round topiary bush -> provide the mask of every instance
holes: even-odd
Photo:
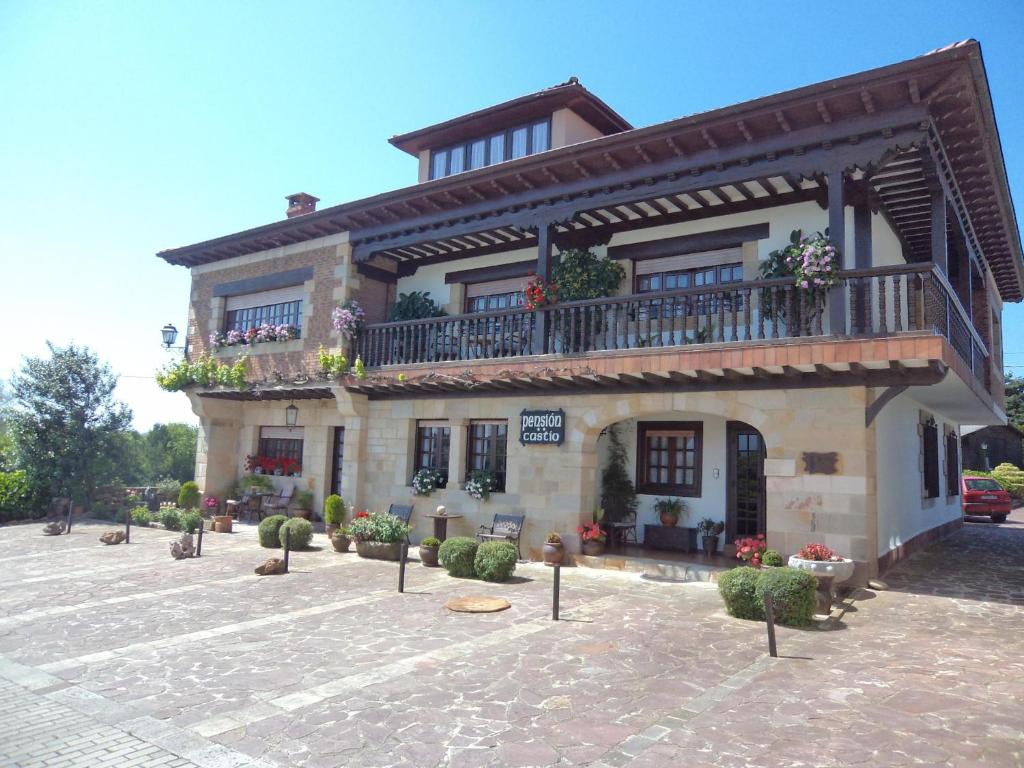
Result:
[[[279,531],[279,540],[282,547],[284,546],[286,531],[289,533],[289,550],[298,550],[307,548],[312,540],[313,530],[312,523],[302,518],[291,518],[281,525]]]
[[[283,515],[272,515],[261,521],[258,526],[258,535],[260,546],[267,548],[277,548],[281,546],[280,542],[279,533],[280,527],[289,519]]]
[[[757,603],[763,613],[764,607],[764,595],[768,592],[772,597],[776,623],[792,626],[806,626],[812,622],[816,603],[817,580],[809,571],[787,567],[763,570],[759,575],[756,584]]]
[[[454,537],[447,540],[440,545],[438,556],[439,561],[452,577],[471,578],[475,576],[475,559],[479,545],[476,540],[468,537]]]
[[[761,562],[763,566],[768,566],[779,567],[784,565],[784,561],[780,553],[774,550],[766,550],[761,557]]]
[[[178,494],[178,507],[185,509],[198,508],[200,499],[200,493],[198,485],[194,481],[189,481],[182,484]]]
[[[339,495],[333,494],[325,498],[323,509],[323,518],[326,525],[345,525],[346,507],[344,500]]]
[[[163,525],[166,530],[173,531],[178,531],[182,529],[182,523],[181,514],[179,510],[172,508],[167,508],[160,511],[158,518],[159,522]]]
[[[516,547],[511,542],[491,541],[479,545],[474,560],[474,570],[477,576],[485,581],[496,582],[507,581],[515,571],[517,555]]]
[[[759,620],[764,618],[763,609],[763,603],[759,602],[756,592],[757,581],[761,571],[750,566],[744,566],[727,571],[718,577],[718,588],[729,614],[738,618]]]
[[[181,529],[190,534],[195,533],[203,523],[203,517],[199,511],[193,509],[182,512],[180,516],[181,524]]]

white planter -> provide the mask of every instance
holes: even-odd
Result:
[[[820,578],[831,578],[833,585],[846,581],[853,575],[855,565],[851,559],[844,559],[840,561],[812,561],[803,559],[793,554],[787,562],[790,567],[808,571]]]

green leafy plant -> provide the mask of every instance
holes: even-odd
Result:
[[[1020,499],[1024,499],[1024,471],[1010,463],[1003,463],[998,465],[992,470],[991,475],[1006,490],[1015,498]]]
[[[484,470],[474,470],[470,474],[465,484],[465,489],[468,495],[476,500],[486,501],[497,486],[496,478],[491,472]]]
[[[560,535],[556,532],[548,532],[546,539],[546,543],[551,544],[561,544],[562,542]]]
[[[167,508],[160,511],[158,515],[158,519],[161,524],[167,530],[174,531],[178,531],[182,529],[181,511],[174,508]]]
[[[348,372],[349,364],[345,355],[341,353],[328,353],[322,345],[318,348],[318,362],[320,373],[326,376],[339,376]]]
[[[780,567],[784,565],[784,561],[782,555],[775,550],[769,550],[771,549],[765,551],[761,557],[761,562],[763,566]]]
[[[273,491],[274,488],[273,483],[269,476],[260,474],[246,474],[238,482],[235,489],[237,495],[242,495],[254,491]]]
[[[395,517],[382,512],[368,513],[358,511],[348,528],[351,538],[358,542],[368,542],[393,543],[402,541],[412,528]]]
[[[628,458],[626,448],[621,439],[618,427],[614,425],[608,427],[606,433],[608,440],[608,458],[601,477],[601,505],[609,522],[620,522],[635,515],[638,504],[636,492],[628,467]]]
[[[514,545],[510,542],[491,541],[480,544],[474,558],[474,572],[481,580],[492,582],[505,582],[512,576],[516,566],[517,553]]]
[[[153,521],[153,517],[149,510],[144,506],[136,506],[130,513],[133,525],[146,527]]]
[[[266,518],[260,522],[257,529],[259,542],[262,547],[269,548],[277,548],[281,546],[280,542],[279,533],[281,526],[289,519],[283,515],[273,515]]]
[[[475,577],[475,559],[479,545],[475,539],[467,537],[454,537],[448,539],[440,545],[438,556],[439,561],[452,577],[467,578]]]
[[[31,491],[26,472],[22,469],[9,472],[0,472],[0,522],[30,518],[32,514],[31,503]],[[40,515],[45,513],[40,511]]]
[[[569,249],[560,253],[559,261],[552,270],[552,282],[556,287],[558,299],[562,302],[606,297],[612,295],[618,288],[625,276],[625,268],[617,261],[599,257],[590,249]]]
[[[775,619],[778,623],[796,627],[809,625],[813,620],[816,599],[817,579],[809,571],[786,567],[761,570],[756,583],[756,598],[762,612],[764,611],[764,595],[771,595]]]
[[[333,494],[324,499],[323,516],[325,524],[343,526],[345,522],[347,511],[344,500],[338,494]]]
[[[301,490],[296,493],[295,498],[296,507],[303,510],[307,510],[311,511],[313,507],[314,495],[312,491],[306,490]]]
[[[281,546],[284,546],[286,531],[289,538],[289,550],[299,550],[307,548],[312,541],[313,527],[310,521],[300,518],[289,518],[281,525],[278,533]]]
[[[353,370],[355,377],[360,380],[365,380],[367,377],[365,366],[360,356],[357,355]]]
[[[399,294],[389,314],[389,321],[404,321],[440,317],[446,314],[439,304],[430,298],[430,292],[413,291]]]
[[[177,502],[179,508],[187,509],[198,508],[200,500],[200,493],[198,485],[192,481],[183,483],[179,491]]]
[[[440,540],[432,536],[430,536],[423,539],[420,544],[421,547],[439,547],[441,543]]]
[[[192,362],[185,360],[170,364],[156,372],[156,380],[159,387],[166,391],[180,391],[191,385],[211,386],[218,385],[239,389],[244,389],[246,385],[247,365],[247,358],[243,356],[233,364],[221,363],[208,356],[203,356]]]
[[[685,504],[682,499],[673,497],[663,499],[659,498],[655,500],[654,509],[659,516],[663,515],[673,519],[673,525],[677,524],[680,517],[687,512]]]
[[[761,571],[752,567],[744,566],[733,569],[721,574],[718,579],[718,589],[728,613],[736,618],[758,620],[764,620],[763,605],[758,599],[756,591],[757,581]]]
[[[720,521],[716,521],[709,517],[705,517],[698,522],[696,526],[699,535],[704,536],[718,536],[725,530],[725,524]]]
[[[182,483],[174,478],[164,477],[159,479],[155,485],[157,491],[161,498],[168,500],[177,500]]]
[[[181,529],[190,534],[195,533],[203,524],[203,516],[198,510],[192,509],[181,511],[180,518]]]

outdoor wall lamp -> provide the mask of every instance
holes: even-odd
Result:
[[[168,322],[161,330],[164,346],[169,349],[175,343],[178,333],[176,327],[172,324]]]
[[[293,429],[297,425],[298,409],[293,402],[285,409],[285,421],[286,425],[289,429]]]

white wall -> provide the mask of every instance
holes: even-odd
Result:
[[[643,421],[703,421],[703,450],[701,497],[682,497],[688,511],[680,520],[679,526],[694,527],[699,520],[705,517],[724,522],[726,510],[726,419],[720,416],[674,412],[645,416]],[[619,436],[627,450],[627,468],[635,486],[637,463],[637,419],[629,419],[617,423]],[[638,494],[637,531],[638,542],[643,543],[644,524],[660,524],[659,518],[654,509],[656,495]],[[598,458],[598,467],[595,498],[600,498],[600,476],[608,461],[609,439],[603,434],[597,442]]]
[[[921,410],[926,410],[908,394],[904,393],[886,405],[875,419],[876,439],[878,525],[878,556],[883,555],[923,532],[961,517],[960,497],[945,497],[945,471],[946,463],[944,433],[945,427],[952,423],[932,411],[939,430],[940,496],[933,499],[922,499],[922,472],[920,464],[920,438],[918,432]]]
[[[481,256],[420,267],[413,275],[400,278],[397,282],[396,295],[413,291],[428,291],[432,299],[442,305],[447,305],[451,300],[451,285],[444,283],[445,273],[525,261],[536,261],[537,253],[534,247],[519,250]],[[461,313],[463,307],[449,308],[449,313]]]

